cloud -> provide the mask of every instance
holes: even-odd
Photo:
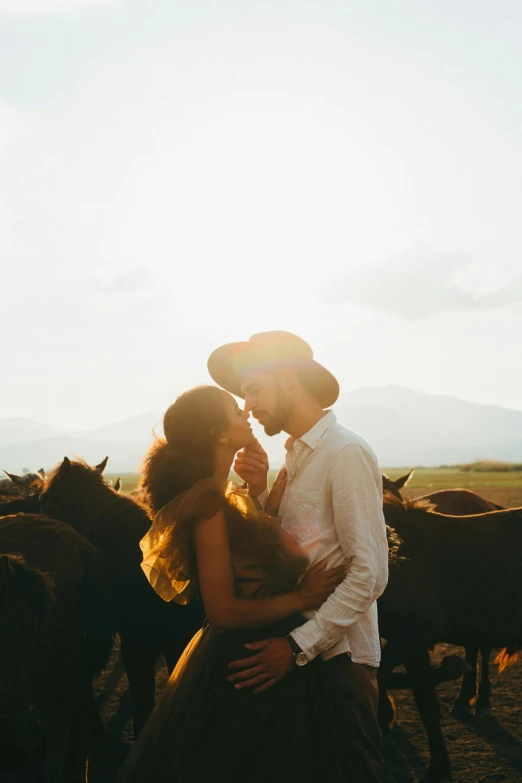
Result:
[[[485,310],[522,302],[522,274],[516,277],[493,292],[477,295],[461,284],[465,280],[469,280],[474,256],[465,252],[444,253],[426,244],[418,243],[414,247],[386,260],[370,266],[353,268],[346,277],[333,283],[325,291],[323,301],[331,303],[342,302],[366,309],[375,310],[413,320],[441,313],[454,311]]]
[[[140,266],[131,269],[106,284],[96,280],[96,287],[100,290],[107,293],[124,294],[134,294],[149,293],[157,289],[156,282],[150,269],[145,266]]]
[[[114,5],[120,2],[120,0],[0,0],[0,16],[21,17],[59,13],[78,10],[90,6]]]

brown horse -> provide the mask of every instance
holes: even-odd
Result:
[[[416,498],[431,503],[438,513],[456,516],[463,516],[489,512],[495,510],[502,510],[503,507],[486,499],[466,488],[456,488],[436,491]],[[401,490],[408,484],[414,473],[414,468],[409,473],[393,481],[383,473],[383,491],[391,492],[396,497],[402,500]]]
[[[489,673],[489,668],[491,649],[485,646],[478,647],[472,646],[465,649],[465,659],[468,666],[465,670],[460,693],[452,709],[452,714],[456,717],[466,717],[473,705],[477,715],[489,715],[491,711],[491,685]],[[461,488],[436,491],[415,499],[428,502],[436,512],[453,516],[464,516],[485,513],[495,510],[503,510],[503,507],[488,500],[468,489]],[[413,473],[413,469],[407,474],[394,481],[383,475],[383,487],[397,498],[402,499],[400,491],[409,481]],[[480,681],[478,681],[477,668],[479,650],[482,662]],[[501,653],[495,661],[502,665],[503,658]]]
[[[45,783],[85,783],[89,741],[97,726],[92,690],[92,680],[105,666],[112,648],[112,635],[105,612],[106,600],[100,555],[86,540],[67,525],[40,515],[17,515],[0,519],[0,612],[0,763],[8,766],[21,765],[30,755],[41,735],[45,745]]]
[[[21,476],[4,471],[8,479],[0,479],[0,494],[13,497],[26,497],[33,492],[34,485],[40,483],[45,474],[45,470],[41,469],[36,473],[26,473]]]
[[[136,735],[154,707],[155,695],[155,661],[159,654],[164,654],[168,669],[172,670],[188,642],[204,622],[203,604],[198,600],[186,606],[165,602],[152,589],[141,568],[142,556],[139,543],[150,527],[150,519],[145,509],[126,495],[115,492],[104,480],[99,471],[82,462],[66,459],[50,474],[41,497],[42,508],[48,513],[68,523],[104,553],[110,577],[113,606],[113,630],[120,635],[122,660],[128,676],[133,711],[134,729]]]
[[[414,697],[427,732],[431,753],[430,772],[425,780],[434,783],[451,779],[451,768],[440,725],[440,711],[430,665],[429,650],[434,644],[444,642],[470,648],[481,646],[509,648],[508,658],[522,648],[522,569],[519,564],[522,547],[522,508],[462,517],[453,517],[433,512],[425,501],[402,501],[385,492],[384,507],[386,521],[400,537],[399,555],[391,565],[389,583],[378,603],[380,634],[387,642],[383,650],[380,678],[383,683],[396,666],[404,664],[414,686]]]

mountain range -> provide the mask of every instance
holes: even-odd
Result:
[[[393,386],[363,388],[343,394],[333,408],[340,422],[363,435],[371,444],[382,466],[430,466],[471,462],[480,459],[489,459],[522,462],[522,411],[468,402],[451,397],[427,394]],[[153,430],[162,435],[161,412],[149,412],[102,427],[85,431],[68,432],[23,418],[0,420],[0,467],[16,473],[26,469],[49,468],[69,454],[80,456],[92,464],[109,455],[109,471],[124,473],[137,471],[153,438]],[[254,421],[254,430],[268,453],[271,465],[277,467],[283,462],[285,434],[269,439]]]

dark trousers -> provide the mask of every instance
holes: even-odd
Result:
[[[378,698],[377,669],[366,665],[352,662],[349,654],[340,654],[325,662],[333,674],[332,681],[334,689],[333,695],[342,736],[345,740],[342,747],[344,772],[348,783],[382,783],[385,779],[381,751],[381,733],[377,718]]]

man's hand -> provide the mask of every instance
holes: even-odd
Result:
[[[266,503],[265,508],[266,513],[272,516],[277,517],[282,497],[286,487],[287,481],[287,472],[286,467],[283,467],[278,474],[275,480]]]
[[[293,657],[291,647],[287,639],[279,637],[246,644],[245,647],[251,650],[259,650],[258,654],[244,659],[231,662],[229,668],[243,670],[232,674],[226,679],[230,682],[234,682],[236,689],[250,688],[255,687],[255,694],[260,693],[271,687],[283,678],[293,667]]]
[[[254,497],[258,497],[266,489],[269,464],[267,454],[257,440],[252,444],[239,452],[234,463],[234,470],[238,476],[248,483],[248,487],[250,494]]]

